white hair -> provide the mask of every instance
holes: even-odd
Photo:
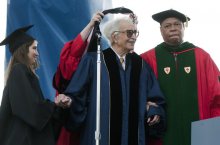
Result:
[[[103,32],[104,36],[108,41],[108,42],[111,47],[113,40],[112,42],[112,37],[111,37],[114,32],[115,34],[115,31],[121,31],[119,30],[120,28],[120,23],[122,22],[126,22],[130,24],[134,24],[132,19],[130,17],[122,16],[124,17],[120,17],[115,19],[110,20],[103,25]]]

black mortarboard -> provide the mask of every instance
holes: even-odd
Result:
[[[26,33],[25,32],[29,30],[32,26],[33,28],[33,25],[28,25],[30,26],[26,26],[18,29],[13,32],[6,37],[0,44],[0,46],[3,45],[7,45],[7,44],[9,45],[9,49],[12,54],[14,53],[14,51],[22,45],[28,42],[35,40],[34,38]]]
[[[165,19],[173,17],[177,18],[181,21],[183,22],[187,22],[191,19],[190,18],[183,14],[175,10],[171,9],[169,10],[163,11],[155,14],[153,15],[152,16],[153,19],[161,24]]]

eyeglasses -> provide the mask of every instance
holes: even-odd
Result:
[[[113,32],[126,33],[127,37],[130,38],[134,35],[136,36],[134,37],[138,37],[139,35],[139,31],[135,30],[127,30],[123,31],[115,31]]]

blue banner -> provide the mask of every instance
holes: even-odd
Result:
[[[55,91],[52,86],[52,79],[57,67],[59,59],[61,49],[65,43],[73,39],[86,25],[90,20],[93,14],[97,11],[102,11],[111,8],[112,4],[111,0],[8,0],[7,21],[7,34],[11,33],[11,32],[20,27],[32,24],[35,26],[27,32],[39,41],[38,49],[40,56],[40,69],[36,70],[39,77],[41,87],[46,98],[53,100],[55,95]],[[8,62],[10,58],[10,54],[7,48],[6,53],[6,62]]]

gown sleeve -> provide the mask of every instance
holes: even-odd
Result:
[[[55,107],[54,103],[44,99],[44,98],[41,91],[37,77],[35,76],[31,73],[30,72],[25,65],[21,64],[16,64],[13,68],[7,83],[8,88],[10,105],[11,105],[12,114],[19,119],[23,121],[30,126],[40,131],[44,128],[52,116]]]
[[[82,39],[81,35],[79,34],[75,39],[65,44],[61,51],[60,57],[60,61],[53,79],[53,85],[56,90],[60,93],[62,93],[66,88],[73,74],[76,70],[83,54],[84,54],[87,45],[87,41],[84,42]]]
[[[209,58],[206,65],[207,66],[210,68],[206,69],[207,73],[207,80],[208,94],[210,94],[211,102],[210,107],[211,113],[211,117],[215,117],[220,116],[220,87],[219,74],[219,70],[215,63],[214,62],[211,58]]]
[[[160,123],[158,123],[152,126],[148,126],[147,124],[147,129],[149,133],[149,135],[157,137],[161,137],[163,135],[166,128],[166,124],[165,109],[165,98],[159,86],[159,84],[152,70],[149,65],[145,63],[146,64],[146,68],[148,73],[145,73],[146,76],[146,74],[148,75],[147,80],[148,93],[147,94],[147,101],[150,101],[155,103],[159,106],[158,107],[152,106],[151,105],[148,111],[146,109],[146,118],[148,118],[155,115],[159,115],[160,117]]]
[[[66,128],[69,130],[73,131],[78,129],[84,121],[86,117],[87,113],[88,97],[89,88],[89,84],[91,84],[92,73],[93,69],[92,64],[92,60],[87,57],[87,55],[85,55],[80,63],[78,68],[71,80],[67,88],[64,93],[65,94],[71,97],[73,101],[72,102],[70,109],[70,112],[69,119],[67,122]]]

